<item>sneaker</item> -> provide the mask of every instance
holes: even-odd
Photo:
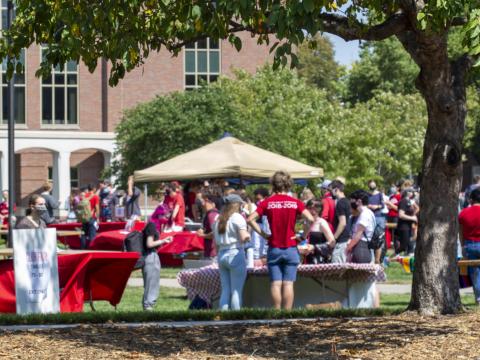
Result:
[[[144,306],[144,311],[153,311],[154,310],[153,307],[149,306],[145,307]]]

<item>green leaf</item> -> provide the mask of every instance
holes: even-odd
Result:
[[[242,47],[242,42],[240,38],[239,37],[235,37],[234,40],[234,45],[237,51],[240,51]]]
[[[315,8],[314,1],[315,0],[303,0],[303,6],[307,13],[309,13],[313,12],[314,8]]]

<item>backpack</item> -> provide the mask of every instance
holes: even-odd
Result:
[[[92,218],[92,213],[90,201],[90,198],[82,198],[78,204],[77,204],[75,212],[76,214],[77,220],[82,223],[86,223],[90,221]]]
[[[139,269],[144,267],[145,263],[145,257],[144,259],[146,253],[144,245],[143,233],[139,231],[133,231],[128,234],[124,240],[123,247],[124,251],[129,252],[138,252],[141,256],[137,261],[133,269]]]
[[[385,230],[378,224],[375,225],[374,231],[371,238],[368,243],[368,248],[372,250],[376,250],[382,247],[385,242]]]

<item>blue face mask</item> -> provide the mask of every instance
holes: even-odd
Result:
[[[35,205],[35,209],[36,211],[41,213],[42,212],[48,211],[47,210],[47,209],[46,205]]]

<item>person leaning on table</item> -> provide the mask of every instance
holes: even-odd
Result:
[[[213,234],[218,251],[218,264],[220,273],[221,287],[221,294],[219,304],[221,310],[236,310],[241,309],[243,289],[245,282],[247,273],[244,247],[244,243],[250,240],[250,235],[247,230],[247,224],[245,219],[240,213],[243,202],[242,198],[236,194],[230,194],[224,198],[224,205],[221,212],[213,226]]]
[[[31,229],[46,228],[46,224],[42,218],[41,219],[42,214],[47,213],[47,208],[45,204],[45,199],[41,195],[35,194],[29,198],[28,207],[26,211],[26,216],[16,224],[16,229]]]
[[[297,216],[301,216],[311,223],[314,219],[301,200],[299,200],[287,195],[293,185],[293,181],[291,177],[287,172],[281,171],[277,171],[270,180],[273,194],[259,204],[256,211],[248,217],[248,222],[252,229],[268,240],[267,262],[271,284],[271,293],[273,304],[276,309],[280,309],[283,304],[283,309],[291,309],[293,305],[294,295],[294,290],[293,285],[296,280],[297,267],[300,262],[300,258],[297,246],[297,239],[295,233],[295,228]],[[267,234],[261,230],[255,219],[266,214],[270,227],[271,235]]]
[[[160,240],[158,232],[155,223],[149,222],[143,230],[144,249],[146,249],[146,253],[144,256],[145,263],[142,268],[142,272],[144,284],[143,309],[148,311],[152,311],[158,298],[160,287],[160,272],[161,266],[159,256],[156,249],[161,246],[172,241],[172,237],[170,237]]]

